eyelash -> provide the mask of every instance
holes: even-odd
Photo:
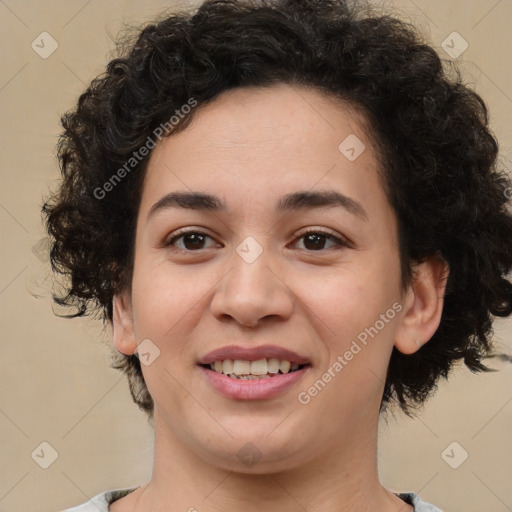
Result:
[[[336,246],[325,249],[312,250],[302,249],[308,252],[315,253],[322,252],[331,249],[338,250],[342,248],[347,248],[351,246],[349,242],[341,239],[329,232],[321,229],[312,229],[297,235],[297,239],[301,239],[311,234],[315,234],[323,236],[330,240],[335,242]],[[163,243],[163,247],[172,247],[176,241],[188,234],[196,234],[205,236],[214,240],[211,236],[203,232],[196,229],[185,229],[177,232],[170,238]],[[178,248],[173,248],[177,251],[189,253],[200,252],[204,248],[193,250]]]

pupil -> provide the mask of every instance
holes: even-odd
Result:
[[[202,243],[204,243],[204,239],[203,235],[191,233],[184,236],[184,242],[188,249],[188,245],[192,245],[192,248],[199,248]]]
[[[325,240],[322,240],[326,237],[325,236],[320,234],[311,234],[306,236],[305,243],[306,248],[321,249],[324,244]],[[312,241],[313,243],[313,247],[308,247],[308,241]]]

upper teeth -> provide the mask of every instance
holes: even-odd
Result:
[[[219,373],[223,373],[226,375],[234,374],[235,375],[266,375],[267,373],[276,374],[280,371],[285,374],[298,369],[299,365],[286,360],[281,360],[274,358],[262,359],[256,361],[238,360],[233,360],[229,359],[222,361],[216,361],[210,364],[211,369]]]

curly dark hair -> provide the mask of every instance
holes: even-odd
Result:
[[[457,68],[441,58],[414,27],[387,14],[377,13],[369,6],[338,0],[212,0],[204,2],[197,11],[174,13],[140,29],[108,64],[105,72],[95,79],[80,97],[76,108],[62,117],[63,132],[58,144],[58,156],[63,177],[62,186],[42,205],[46,226],[52,239],[51,262],[54,271],[65,276],[65,292],[53,296],[58,304],[77,308],[69,317],[97,313],[108,323],[112,321],[112,296],[130,286],[133,264],[135,225],[148,156],[141,158],[119,182],[110,187],[107,200],[98,200],[98,192],[159,128],[193,98],[200,107],[230,89],[248,86],[265,87],[282,83],[313,88],[349,103],[365,115],[378,148],[378,156],[388,198],[397,216],[403,287],[412,282],[414,264],[440,254],[450,267],[440,325],[433,337],[414,354],[406,355],[393,348],[381,405],[382,412],[394,401],[409,415],[431,395],[440,377],[446,378],[455,362],[462,359],[471,372],[490,370],[481,362],[492,353],[492,317],[506,317],[512,313],[512,284],[506,279],[512,267],[512,217],[508,209],[509,178],[497,165],[498,145],[488,126],[488,111],[482,98],[464,83]],[[138,357],[121,355],[112,365],[127,374],[134,401],[152,417],[153,401],[145,385]],[[194,110],[169,133],[184,130],[194,114]]]

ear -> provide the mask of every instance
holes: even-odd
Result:
[[[120,352],[126,355],[133,355],[137,350],[137,345],[134,333],[132,308],[131,301],[131,291],[127,289],[121,293],[114,296],[113,301],[113,342],[116,349]]]
[[[449,273],[449,265],[439,256],[433,256],[414,267],[414,280],[406,294],[404,313],[401,323],[395,338],[395,347],[404,354],[410,354],[414,353],[433,336],[441,321],[446,285]]]

